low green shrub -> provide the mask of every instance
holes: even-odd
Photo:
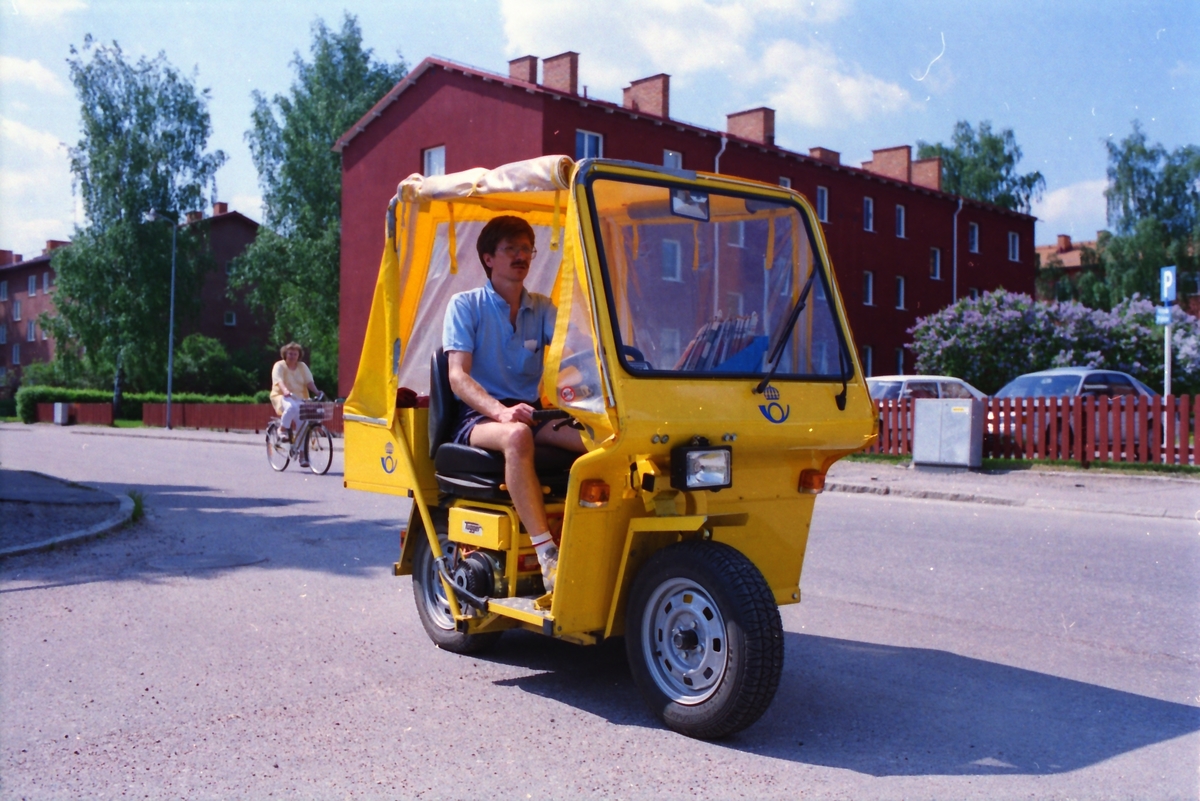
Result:
[[[71,403],[111,403],[112,393],[106,390],[65,388],[37,385],[20,388],[15,395],[16,413],[24,423],[35,423],[37,418],[36,406],[40,403],[66,402]],[[205,395],[197,393],[172,393],[172,403],[268,403],[269,393],[265,391],[252,395]],[[166,393],[128,393],[123,395],[116,417],[125,420],[141,420],[143,403],[166,403]]]

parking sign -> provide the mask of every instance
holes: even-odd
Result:
[[[1176,265],[1160,267],[1160,301],[1164,303],[1170,303],[1176,301]]]

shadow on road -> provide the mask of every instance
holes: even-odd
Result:
[[[874,776],[1052,774],[1075,770],[1148,746],[1200,730],[1200,709],[933,649],[897,647],[786,632],[785,673],[773,705],[755,726],[716,745],[800,763],[847,769]],[[523,633],[508,633],[488,659],[546,672],[497,682],[555,700],[621,725],[660,726],[646,709],[630,676],[621,642],[585,649]]]

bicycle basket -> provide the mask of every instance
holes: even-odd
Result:
[[[299,417],[301,421],[322,421],[329,419],[330,415],[326,404],[318,402],[303,402],[300,404]]]

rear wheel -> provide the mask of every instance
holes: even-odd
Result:
[[[311,427],[306,437],[305,446],[305,456],[313,473],[320,475],[325,474],[330,468],[333,458],[333,442],[331,434],[324,426],[318,424]]]
[[[479,634],[465,634],[458,631],[423,526],[413,524],[408,535],[418,537],[414,544],[413,569],[412,575],[414,595],[417,611],[422,624],[431,640],[441,648],[455,653],[464,654],[475,653],[493,647],[503,632],[494,632]],[[443,532],[438,532],[443,553],[453,558],[456,545],[448,540]]]
[[[651,709],[669,728],[688,736],[706,739],[724,737],[750,726],[767,710],[778,688],[783,662],[783,632],[777,605],[764,577],[744,555],[725,544],[689,540],[654,553],[637,576],[628,598],[626,624],[627,652],[632,674]]]
[[[277,472],[285,470],[290,460],[289,445],[281,440],[281,428],[278,420],[273,420],[268,423],[265,436],[267,457],[272,468]]]

